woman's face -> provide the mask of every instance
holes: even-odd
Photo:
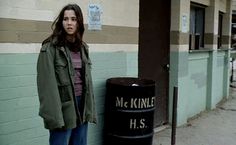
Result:
[[[75,35],[77,31],[77,27],[78,23],[77,22],[77,18],[75,14],[74,10],[65,10],[64,13],[63,21],[62,24],[63,22],[63,27],[65,31],[67,34],[67,35],[72,36],[74,36]]]

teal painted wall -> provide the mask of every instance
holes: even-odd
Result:
[[[36,65],[38,54],[0,54],[0,145],[48,145],[48,131],[43,126],[43,121],[38,115],[39,102],[38,101],[36,81]],[[103,123],[105,91],[106,91],[105,85],[106,79],[113,77],[126,76],[130,76],[137,77],[137,52],[93,52],[90,54],[93,65],[92,68],[92,73],[94,86],[96,106],[98,114],[98,125],[91,124],[89,125],[88,138],[88,145],[102,145],[102,135],[104,123]]]
[[[128,56],[126,57],[127,59],[126,58],[127,66],[127,76],[132,76],[130,77],[135,76],[137,77],[138,75],[138,53],[136,52],[130,52],[125,54]]]
[[[187,99],[188,95],[187,89],[188,91],[188,86],[186,85],[188,80],[187,76],[188,74],[188,52],[180,52],[172,51],[174,52],[170,52],[170,70],[169,75],[170,73],[170,77],[169,82],[170,80],[169,87],[169,122],[173,121],[172,120],[172,113],[173,107],[172,109],[173,99],[173,89],[174,87],[178,87],[178,102],[177,115],[178,113],[177,123],[178,125],[186,123],[187,119],[186,112],[187,114],[186,109],[188,101]]]
[[[215,108],[216,106],[223,98],[228,96],[229,84],[229,54],[228,50],[223,50],[219,51],[201,51],[187,52],[189,51],[178,52],[174,51],[170,52],[170,72],[169,95],[169,122],[171,122],[173,98],[173,87],[178,87],[178,96],[177,121],[177,125],[182,125],[187,123],[188,118],[193,117],[201,112],[206,110]]]
[[[30,145],[32,144],[37,145],[41,145],[47,142],[45,131],[42,127],[43,126],[42,121],[38,116],[38,110],[39,104],[37,98],[36,75],[36,62],[37,54],[0,54],[0,145]]]
[[[223,85],[224,79],[224,54],[220,53],[222,54],[219,54],[217,55],[217,59],[216,72],[215,72],[219,77],[216,78],[215,90],[217,93],[215,94],[217,94],[214,99],[213,102],[214,106],[215,105],[219,102],[221,101],[221,100],[224,96],[223,92],[224,86],[223,88],[224,83]]]
[[[187,116],[188,118],[192,117],[197,114],[206,109],[207,91],[207,87],[208,65],[208,61],[209,55],[206,53],[191,53],[190,55],[189,53],[188,81],[188,103],[187,107],[188,112]]]

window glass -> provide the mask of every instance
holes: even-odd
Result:
[[[218,50],[222,45],[222,29],[223,17],[223,13],[219,12],[219,16],[218,25],[218,45],[217,43]]]
[[[190,10],[190,45],[189,43],[190,49],[199,49],[200,47],[204,47],[204,31],[205,9],[201,7],[197,7],[196,5],[191,5]]]

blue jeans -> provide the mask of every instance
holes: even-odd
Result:
[[[50,130],[50,137],[49,139],[50,145],[87,145],[87,133],[88,123],[85,123],[80,126],[73,129],[61,130]]]
[[[61,130],[50,130],[50,136],[49,141],[50,145],[87,145],[87,137],[88,123],[85,123],[73,129]],[[77,104],[80,111],[82,111],[81,108],[81,104],[80,106],[81,101],[81,97],[77,96],[79,97],[76,97],[77,101]]]

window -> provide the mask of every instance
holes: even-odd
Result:
[[[218,50],[222,45],[222,29],[223,17],[223,13],[221,12],[219,12],[218,25],[218,39],[217,37],[218,45],[217,43]]]
[[[189,49],[199,49],[200,47],[204,47],[204,32],[205,14],[205,8],[203,6],[194,4],[191,4],[190,11],[190,32],[189,39],[190,37],[189,45]]]
[[[231,43],[231,47],[236,48],[236,12],[234,11],[233,10],[232,19],[232,25],[231,29],[232,27],[231,32],[231,37],[232,35]]]

